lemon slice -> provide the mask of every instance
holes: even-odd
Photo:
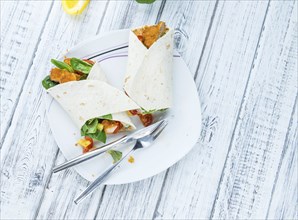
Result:
[[[64,10],[67,14],[73,15],[77,15],[82,13],[83,11],[87,6],[90,1],[91,0],[62,0],[62,6]]]

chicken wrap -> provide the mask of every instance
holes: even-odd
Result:
[[[172,77],[173,55],[173,30],[167,28],[164,22],[159,22],[157,25],[141,27],[131,31],[130,30],[129,41],[128,62],[124,82],[124,89],[127,94],[131,98],[146,112],[152,113],[152,112],[169,108],[172,106]]]
[[[121,91],[108,84],[105,75],[100,67],[97,63],[92,62],[92,66],[85,73],[57,68],[53,68],[47,79],[50,83],[47,82],[47,85],[52,85],[46,90],[62,107],[70,116],[78,127],[81,129],[81,135],[105,143],[107,134],[115,134],[121,131],[136,129],[126,112],[132,109],[139,108],[137,104],[133,101]],[[86,143],[78,143],[83,147],[92,141],[86,139]],[[91,148],[86,146],[85,152]],[[91,63],[89,60],[87,64]],[[66,79],[70,79],[65,82]]]

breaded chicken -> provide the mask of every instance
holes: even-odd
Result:
[[[160,21],[157,25],[147,26],[145,26],[141,28],[133,30],[133,31],[141,42],[148,48],[150,48],[153,44],[155,42],[161,37],[169,30],[166,26],[165,22]]]
[[[58,68],[53,68],[50,73],[50,78],[51,80],[59,83],[63,83],[71,81],[75,81],[79,80],[81,76],[75,73],[68,72],[67,70],[62,70]]]

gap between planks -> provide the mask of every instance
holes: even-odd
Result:
[[[297,106],[298,96],[296,96],[295,101],[291,115],[288,128],[285,139],[283,147],[283,149],[279,163],[275,178],[273,187],[271,193],[269,204],[266,215],[266,219],[268,219],[269,213],[270,210],[273,197],[276,187],[277,182],[279,177],[280,171],[285,158],[286,153],[288,150],[289,146],[286,145],[290,142],[289,138],[292,127],[293,126],[294,128],[295,124],[294,124],[295,122],[297,127],[297,121],[294,121],[295,114],[297,109]]]

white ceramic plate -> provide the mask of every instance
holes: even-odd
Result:
[[[151,147],[146,149],[140,150],[133,155],[135,162],[131,163],[126,161],[116,173],[105,182],[107,184],[122,184],[141,180],[157,174],[163,171],[178,161],[189,152],[196,142],[199,136],[201,127],[201,113],[199,100],[196,87],[191,74],[187,66],[179,55],[175,52],[174,59],[173,75],[174,101],[173,108],[168,111],[166,116],[169,118],[169,124]],[[121,89],[127,61],[127,50],[129,30],[119,30],[98,36],[71,49],[64,55],[68,57],[90,58],[99,62],[106,74],[110,84]],[[82,154],[82,149],[74,145],[80,137],[80,132],[63,109],[49,95],[45,95],[46,105],[49,122],[53,135],[60,149],[67,160]],[[95,180],[112,162],[111,155],[104,154],[74,167],[74,168],[81,176],[90,181]],[[142,127],[139,121],[135,119],[136,125],[139,130]],[[132,146],[130,146],[120,148],[124,153]],[[122,135],[122,133],[116,137],[108,139],[108,142]]]

